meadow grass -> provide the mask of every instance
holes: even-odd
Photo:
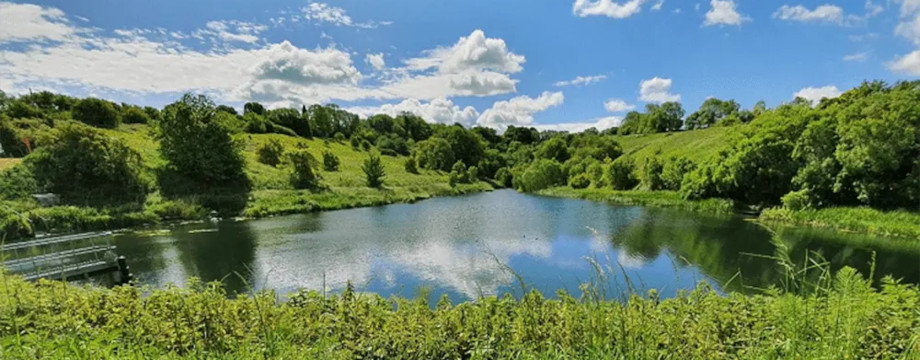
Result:
[[[651,191],[637,190],[621,191],[605,188],[576,189],[566,186],[552,188],[539,191],[538,194],[547,196],[573,198],[624,205],[633,205],[669,208],[675,208],[694,211],[729,214],[735,211],[734,203],[730,200],[720,199],[709,199],[694,201],[684,199],[675,191]]]
[[[282,301],[270,291],[228,298],[219,283],[205,284],[192,280],[183,288],[153,289],[123,286],[110,289],[75,286],[60,282],[43,281],[29,283],[16,276],[0,275],[0,358],[7,359],[205,359],[285,359],[302,358],[349,359],[845,359],[849,358],[914,359],[920,354],[920,289],[888,280],[875,287],[850,268],[845,268],[810,292],[798,294],[772,289],[758,295],[720,294],[705,284],[670,299],[659,299],[654,291],[618,302],[592,297],[592,284],[584,285],[585,294],[577,297],[561,292],[552,300],[533,290],[516,299],[508,295],[452,304],[446,297],[436,304],[427,303],[427,297],[385,299],[373,294],[359,294],[350,289],[328,296],[312,291],[301,291]]]
[[[920,213],[904,211],[885,211],[864,207],[836,207],[832,208],[798,210],[794,211],[786,208],[773,208],[762,211],[759,220],[766,223],[781,223],[805,226],[829,228],[840,231],[855,232],[893,237],[907,238],[916,240],[920,238]]]
[[[620,144],[624,153],[633,158],[640,170],[648,158],[655,157],[664,160],[672,156],[682,156],[698,164],[703,163],[706,159],[715,154],[726,146],[728,137],[733,127],[712,127],[705,129],[667,133],[644,134],[630,135],[621,135],[615,136],[615,140]],[[644,176],[643,171],[636,171],[636,175],[640,178]]]

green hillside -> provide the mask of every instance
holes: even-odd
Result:
[[[733,131],[737,131],[738,127],[710,127],[712,128],[669,133],[640,134],[636,135],[621,135],[615,136],[616,141],[620,144],[625,154],[635,159],[637,166],[641,167],[649,157],[657,156],[661,158],[668,158],[672,156],[683,156],[697,164],[701,163],[727,145],[727,137]],[[637,176],[642,177],[641,171],[637,171]]]

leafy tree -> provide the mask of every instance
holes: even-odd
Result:
[[[274,124],[290,129],[297,135],[303,137],[311,137],[312,135],[308,119],[304,117],[295,109],[276,109],[268,112],[267,116],[267,120]]]
[[[323,138],[332,136],[336,131],[334,123],[334,110],[321,105],[311,105],[308,109],[310,125],[313,135],[319,137],[323,137]]]
[[[708,98],[701,106],[699,110],[688,117],[686,124],[688,129],[695,129],[706,128],[716,124],[728,116],[738,113],[740,109],[740,105],[733,100],[724,101],[716,98]]]
[[[150,122],[150,117],[145,111],[138,107],[132,106],[128,106],[126,107],[122,107],[123,111],[121,117],[124,123],[129,124],[146,124]]]
[[[509,126],[505,131],[503,135],[505,142],[509,143],[516,141],[522,144],[528,145],[539,141],[540,137],[539,132],[534,128],[517,127],[513,126]]]
[[[268,143],[263,144],[258,150],[258,162],[275,167],[281,163],[284,150],[283,145],[276,139],[270,139]]]
[[[314,169],[317,160],[304,148],[300,148],[292,151],[288,154],[288,158],[292,165],[292,171],[290,180],[293,187],[297,189],[314,189],[319,187],[320,177]]]
[[[652,157],[647,159],[644,168],[644,172],[643,183],[648,190],[655,191],[662,190],[666,188],[663,176],[664,165],[659,161],[657,157]]]
[[[417,160],[420,167],[435,170],[449,171],[452,165],[456,160],[450,144],[445,139],[434,137],[418,143],[416,153]]]
[[[238,115],[238,113],[236,109],[230,106],[224,105],[219,105],[215,108],[217,112],[224,112],[233,115]]]
[[[264,116],[266,112],[264,106],[259,103],[255,102],[249,102],[244,105],[244,115],[251,113],[257,115]]]
[[[618,135],[624,135],[635,134],[639,133],[642,125],[643,119],[643,114],[637,111],[631,111],[627,113],[618,129]]]
[[[160,143],[160,153],[168,162],[170,168],[182,176],[195,182],[199,185],[216,186],[241,186],[248,189],[249,183],[243,171],[244,160],[240,152],[242,145],[234,141],[225,125],[216,121],[214,104],[210,99],[202,95],[185,94],[181,100],[167,106],[162,113],[162,118],[157,127],[157,138]]]
[[[458,183],[465,183],[469,182],[467,168],[465,164],[461,161],[457,161],[452,167],[449,176],[449,185],[454,186]]]
[[[527,192],[533,192],[556,186],[565,185],[567,180],[561,165],[557,162],[553,160],[543,159],[537,159],[526,169],[520,177],[516,178],[517,184],[516,186],[519,190]]]
[[[132,202],[143,202],[148,190],[148,184],[141,176],[142,168],[140,155],[120,142],[84,125],[72,124],[65,124],[60,126],[54,134],[54,139],[24,159],[25,165],[30,168],[41,190],[59,194],[67,203],[86,205],[118,204]]]
[[[511,171],[506,167],[502,167],[496,171],[495,179],[499,185],[507,188],[512,186],[514,177]]]
[[[340,161],[338,157],[330,151],[327,150],[323,152],[323,158],[324,170],[331,172],[338,171],[340,163]]]
[[[454,158],[462,161],[466,164],[477,164],[481,159],[484,153],[484,146],[482,140],[472,132],[466,130],[460,126],[449,126],[438,131],[435,137],[445,139],[450,145]]]
[[[406,134],[407,138],[416,141],[421,141],[427,139],[432,136],[433,132],[431,125],[427,123],[424,119],[416,115],[409,113],[402,113],[396,117],[395,121],[397,125],[403,128]]]
[[[661,177],[663,189],[670,190],[680,190],[684,178],[686,174],[694,170],[696,166],[693,162],[684,157],[671,157],[664,165],[662,169]]]
[[[384,183],[384,179],[386,175],[384,168],[379,155],[371,153],[362,166],[362,171],[364,172],[367,186],[373,188],[380,188]]]
[[[582,189],[587,188],[591,185],[591,181],[588,176],[588,175],[584,173],[580,173],[573,177],[569,181],[569,185],[574,189]]]
[[[634,175],[635,167],[634,161],[630,158],[626,157],[621,157],[615,161],[610,165],[608,174],[610,183],[615,190],[629,190],[634,188],[639,182]]]
[[[567,144],[564,138],[558,136],[542,143],[537,151],[536,150],[535,156],[539,158],[556,160],[558,162],[563,163],[570,158]]]
[[[115,128],[119,123],[119,112],[111,102],[95,98],[86,98],[81,100],[74,106],[72,115],[75,120],[97,127],[110,128]]]

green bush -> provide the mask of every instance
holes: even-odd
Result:
[[[518,183],[516,187],[521,190],[527,192],[533,192],[555,186],[565,185],[567,180],[561,165],[556,160],[541,159],[537,159],[528,167],[518,179]]]
[[[514,177],[511,171],[506,167],[501,167],[496,172],[495,179],[498,184],[503,187],[509,188],[513,186]]]
[[[449,183],[452,187],[459,183],[468,183],[468,175],[466,165],[461,161],[457,161],[452,167],[449,176]]]
[[[406,172],[413,174],[418,174],[418,169],[416,163],[415,157],[411,156],[406,159],[406,160],[404,164],[404,169],[405,167]]]
[[[663,177],[663,173],[664,167],[657,157],[648,158],[643,170],[644,170],[644,176],[642,182],[648,190],[655,191],[665,189],[665,181]]]
[[[277,167],[282,161],[284,153],[284,148],[280,141],[276,139],[270,139],[267,143],[263,144],[257,151],[259,162],[270,166]]]
[[[125,106],[123,110],[121,117],[123,122],[127,124],[146,124],[150,122],[150,117],[145,111],[138,107],[134,106]]]
[[[676,191],[681,189],[681,185],[686,174],[687,174],[695,170],[696,166],[693,162],[684,157],[671,157],[664,165],[661,175],[661,179],[663,183],[663,189]]]
[[[630,158],[624,156],[619,158],[612,163],[608,171],[608,175],[609,181],[615,190],[629,190],[634,188],[639,183],[634,174],[635,168],[634,161]]]
[[[367,186],[373,188],[380,188],[384,183],[384,179],[386,175],[384,168],[379,155],[371,153],[362,166],[362,171],[364,172]]]
[[[292,151],[287,155],[292,165],[291,184],[295,189],[314,189],[319,187],[320,177],[314,169],[314,167],[317,162],[315,158],[305,149],[297,149]]]
[[[119,122],[119,113],[112,102],[95,98],[86,98],[79,101],[74,107],[72,111],[72,115],[75,120],[97,127],[108,128],[114,128],[118,126]]]
[[[71,123],[59,127],[53,141],[37,150],[25,159],[24,163],[35,176],[39,190],[59,194],[64,202],[72,204],[108,204],[130,202],[143,202],[150,186],[141,176],[142,167],[140,155],[117,140],[106,136],[97,130],[81,124]]]
[[[591,181],[586,173],[581,173],[570,179],[569,184],[572,188],[577,189],[582,189],[587,188],[591,185]]]
[[[330,151],[327,150],[323,152],[323,162],[325,171],[334,172],[339,170],[340,161],[338,157]]]

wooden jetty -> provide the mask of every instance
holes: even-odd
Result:
[[[38,279],[71,280],[109,273],[117,273],[117,282],[125,283],[131,280],[131,275],[124,257],[115,253],[116,247],[111,244],[111,232],[95,232],[68,235],[43,237],[32,240],[7,244],[0,246],[0,258],[6,271],[23,276],[27,280],[33,281]]]

